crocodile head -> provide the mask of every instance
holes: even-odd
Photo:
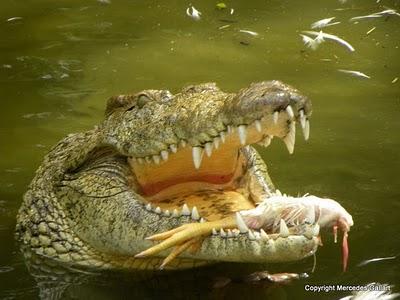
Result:
[[[154,263],[140,263],[146,258],[133,258],[136,254],[153,245],[146,237],[190,223],[206,224],[233,217],[240,211],[254,209],[256,205],[275,194],[275,189],[269,178],[265,164],[251,145],[268,146],[274,137],[282,139],[290,153],[294,151],[296,122],[301,126],[305,140],[309,135],[310,101],[295,89],[279,81],[267,81],[252,84],[236,93],[225,93],[212,83],[190,86],[175,95],[166,90],[146,90],[136,94],[113,97],[107,103],[105,120],[93,130],[65,138],[49,153],[31,185],[19,214],[17,229],[25,243],[37,248],[47,255],[57,255],[64,260],[90,264],[103,265],[120,263],[125,266],[152,268]],[[279,228],[249,228],[239,220],[237,224],[217,227],[202,236],[203,240],[194,252],[185,252],[172,268],[196,266],[196,262],[215,261],[258,262],[278,262],[298,260],[313,254],[318,246],[317,230],[311,225],[294,223],[288,224],[279,233]],[[78,243],[73,256],[63,240],[69,234],[68,244]],[[169,252],[162,251],[147,260],[165,258]],[[34,208],[44,221],[33,221]],[[58,218],[48,218],[42,214],[53,215],[55,210]],[[47,239],[37,239],[43,233],[47,232]],[[52,244],[54,236],[58,238],[56,247]]]
[[[103,144],[111,146],[127,158],[132,174],[130,186],[150,212],[167,219],[176,216],[188,215],[195,221],[216,221],[232,215],[241,210],[252,209],[263,199],[274,194],[274,188],[269,178],[264,164],[249,145],[257,144],[268,147],[273,137],[282,138],[290,154],[294,151],[296,122],[300,123],[305,139],[309,136],[309,117],[311,113],[311,102],[295,89],[278,81],[266,81],[252,84],[235,94],[222,92],[214,83],[210,83],[186,87],[180,93],[173,95],[168,90],[147,90],[134,95],[113,97],[107,102],[106,119],[101,128],[104,135]],[[255,256],[250,244],[247,258],[245,248],[233,255],[237,248],[231,247],[231,253],[216,253],[216,260],[258,261],[269,260],[283,261],[301,258],[312,253],[316,248],[314,240],[302,236],[303,231],[291,229],[293,236],[276,242],[275,248],[280,250],[273,255],[268,252],[273,246],[265,245],[267,259]],[[242,238],[251,240],[252,235],[239,235],[237,230],[222,230],[222,233],[211,238],[224,240],[230,236],[232,243],[243,243]],[[280,234],[275,232],[267,232],[275,235],[275,240]],[[207,255],[195,257],[213,259]]]

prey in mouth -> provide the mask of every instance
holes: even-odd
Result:
[[[187,121],[196,131],[152,155],[130,155],[128,161],[134,176],[132,187],[142,195],[146,209],[167,217],[189,216],[194,223],[185,224],[177,228],[147,237],[148,240],[162,242],[135,255],[138,258],[153,256],[171,247],[175,247],[166,257],[161,265],[161,269],[187,249],[193,253],[200,248],[204,237],[212,235],[225,239],[233,239],[245,233],[250,240],[275,240],[292,236],[304,236],[310,239],[319,236],[319,227],[340,226],[346,236],[343,240],[343,264],[345,270],[347,263],[348,249],[347,245],[347,233],[352,223],[351,217],[344,209],[337,212],[337,203],[327,207],[325,199],[304,197],[300,199],[279,196],[270,179],[265,164],[251,145],[257,144],[267,148],[274,138],[282,140],[291,155],[294,151],[296,132],[296,123],[300,126],[303,137],[308,140],[310,133],[311,102],[296,90],[277,81],[254,84],[235,95],[227,95],[217,102],[211,101],[211,110],[206,104],[217,90],[213,84],[190,87],[186,90],[186,104],[191,102],[191,92],[198,97],[199,90],[204,100],[197,108],[206,110],[204,114],[209,121],[197,123],[196,118]],[[214,115],[214,106],[221,115]]]

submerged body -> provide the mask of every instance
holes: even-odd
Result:
[[[291,154],[294,149],[296,121],[300,123],[305,139],[309,136],[309,117],[311,113],[311,103],[295,89],[278,81],[254,83],[236,94],[223,92],[212,83],[186,87],[174,96],[167,90],[148,90],[132,95],[114,97],[108,101],[105,120],[93,129],[83,133],[71,134],[58,143],[44,159],[26,193],[17,218],[17,236],[24,246],[37,254],[73,265],[106,268],[157,269],[163,261],[166,268],[190,268],[214,262],[280,262],[300,260],[316,252],[318,244],[318,222],[289,224],[289,233],[275,233],[273,228],[266,229],[271,238],[265,238],[261,231],[243,230],[235,220],[238,212],[255,209],[257,205],[275,194],[275,189],[269,177],[266,166],[251,144],[268,145],[273,137],[282,138]],[[155,246],[153,240],[168,239]]]

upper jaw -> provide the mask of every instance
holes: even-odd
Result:
[[[269,114],[266,114],[250,123],[237,125],[227,125],[225,130],[218,132],[214,137],[210,137],[209,141],[193,145],[189,145],[185,139],[181,139],[178,143],[171,144],[157,154],[140,157],[131,156],[131,162],[138,164],[150,164],[159,165],[168,161],[171,156],[187,147],[191,146],[191,153],[194,167],[198,170],[201,166],[204,156],[211,157],[215,151],[222,147],[240,148],[250,144],[258,143],[263,146],[268,146],[274,136],[282,139],[287,147],[290,154],[294,152],[296,121],[300,124],[305,140],[308,140],[310,132],[309,111],[306,111],[304,106],[296,106],[295,109],[290,104],[280,110],[276,110]]]
[[[239,134],[237,146],[241,147],[248,144],[257,143],[268,137],[276,136],[287,140],[290,153],[293,147],[294,121],[299,121],[306,140],[309,134],[309,124],[308,119],[311,114],[311,105],[310,101],[293,88],[278,81],[269,81],[253,84],[235,94],[229,94],[214,90],[206,91],[199,96],[194,96],[190,94],[178,94],[171,98],[169,103],[155,104],[151,107],[144,106],[145,113],[128,114],[119,116],[114,120],[105,123],[106,134],[105,143],[112,143],[123,154],[137,159],[139,163],[153,163],[158,164],[189,144],[193,148],[193,162],[197,165],[203,151],[208,154],[225,142],[227,136],[235,131]],[[261,133],[253,139],[247,139],[245,129],[254,128]],[[112,126],[107,130],[108,125]],[[118,121],[122,117],[122,122]]]

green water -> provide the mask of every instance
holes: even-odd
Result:
[[[232,272],[247,273],[253,267],[227,264],[201,270],[168,275],[145,281],[130,280],[130,274],[85,280],[68,288],[64,299],[178,298],[289,299],[336,299],[348,293],[334,292],[316,294],[303,290],[306,284],[326,285],[339,284],[363,285],[374,281],[394,285],[394,291],[400,291],[400,233],[399,229],[400,205],[399,179],[400,117],[400,81],[393,80],[400,76],[400,17],[396,16],[363,20],[357,24],[349,23],[349,18],[390,8],[400,9],[400,1],[350,0],[343,4],[336,0],[315,1],[226,1],[228,9],[219,11],[214,1],[191,2],[202,12],[202,19],[196,22],[185,14],[190,1],[132,1],[126,0],[106,2],[88,1],[28,1],[2,0],[0,4],[0,243],[0,299],[37,299],[39,294],[38,284],[28,271],[13,237],[15,218],[23,194],[42,158],[52,145],[68,133],[85,130],[101,120],[105,101],[111,95],[133,92],[146,88],[178,90],[186,84],[214,81],[224,90],[235,91],[253,82],[270,79],[279,79],[296,87],[312,99],[314,110],[311,122],[311,140],[306,144],[299,133],[294,156],[289,156],[282,142],[277,140],[262,154],[270,166],[271,175],[278,188],[290,194],[309,193],[333,198],[341,202],[353,216],[355,225],[350,234],[350,261],[348,273],[341,273],[340,246],[333,243],[330,232],[323,234],[324,246],[317,252],[317,268],[312,274],[312,258],[297,263],[268,266],[271,271],[307,272],[310,277],[282,287],[233,283],[220,290],[211,289],[210,285],[216,274],[229,277]],[[351,52],[341,45],[330,41],[321,44],[316,52],[304,47],[299,34],[302,30],[310,30],[311,22],[334,16],[342,23],[323,29],[349,41],[357,51]],[[339,72],[338,69],[359,70],[372,78],[366,79]],[[362,266],[357,265],[369,258],[396,256],[394,260],[379,261]],[[257,31],[257,37],[238,30]]]

